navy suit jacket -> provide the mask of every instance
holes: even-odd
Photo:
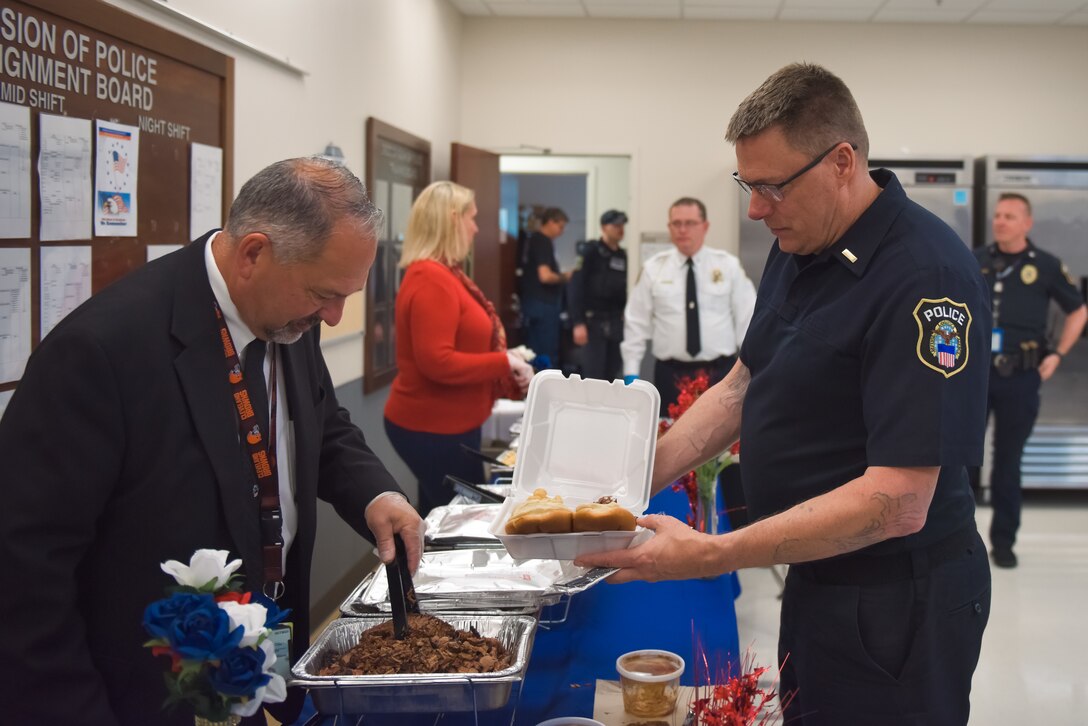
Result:
[[[168,558],[184,561],[198,548],[226,549],[243,560],[244,588],[259,589],[262,583],[259,519],[254,475],[242,449],[203,257],[211,233],[181,250],[145,265],[96,295],[64,319],[36,349],[0,423],[0,497],[0,572],[7,583],[0,590],[0,705],[11,723],[111,725],[172,722],[159,710],[166,693],[162,678],[170,662],[143,649],[142,610],[174,583],[158,566]],[[295,434],[295,479],[298,527],[287,564],[285,605],[294,608],[294,658],[301,655],[308,639],[309,575],[316,530],[316,498],[327,500],[352,527],[369,538],[363,511],[377,493],[400,490],[337,401],[315,329],[282,350],[288,407]],[[191,723],[191,716],[175,715],[177,723]]]

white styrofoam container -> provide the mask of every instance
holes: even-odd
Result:
[[[525,501],[536,488],[544,488],[550,497],[559,494],[570,509],[609,495],[638,517],[648,506],[656,442],[660,397],[655,387],[641,380],[625,385],[620,379],[612,382],[575,376],[568,378],[557,371],[544,371],[533,377],[527,396],[522,436],[513,477],[513,491],[502,506],[490,530],[516,560],[535,558],[569,560],[583,554],[627,548],[640,532],[601,532],[558,534],[506,535],[505,525],[515,507]]]

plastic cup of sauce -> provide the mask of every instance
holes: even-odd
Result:
[[[685,661],[679,656],[668,651],[647,649],[627,653],[617,658],[616,667],[621,679],[624,710],[631,715],[642,717],[657,717],[671,714],[675,710],[679,688],[679,680],[685,668]]]

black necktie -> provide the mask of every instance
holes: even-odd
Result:
[[[686,295],[686,349],[690,356],[696,357],[701,350],[701,345],[699,317],[693,259],[689,257],[686,262],[687,268]]]
[[[264,373],[264,365],[266,350],[266,341],[255,339],[245,347],[245,359],[243,371],[245,385],[250,397],[257,421],[260,425],[262,437],[266,442],[269,438],[269,404],[267,398],[267,385]]]

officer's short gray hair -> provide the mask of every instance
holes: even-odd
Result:
[[[845,141],[857,145],[858,154],[863,161],[868,160],[869,142],[860,111],[850,91],[842,80],[821,66],[804,63],[795,63],[786,66],[776,72],[742,102],[730,120],[725,137],[727,141],[734,144],[740,139],[757,135],[775,126],[780,128],[791,147],[815,156],[834,144]]]
[[[252,233],[263,233],[270,239],[276,260],[286,264],[312,261],[320,255],[334,227],[344,219],[355,222],[361,235],[377,239],[382,228],[383,214],[371,201],[361,180],[343,165],[318,157],[285,159],[266,167],[245,183],[230,209],[225,229],[235,242]]]

